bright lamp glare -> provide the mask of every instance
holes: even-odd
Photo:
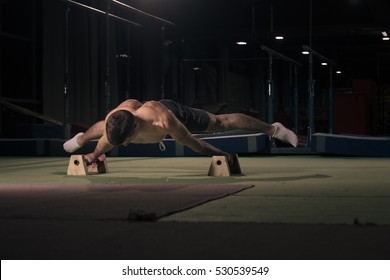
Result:
[[[385,41],[390,40],[390,37],[384,37],[381,39]]]
[[[321,64],[322,66],[326,66],[328,64],[326,62],[322,62]]]
[[[278,40],[282,40],[285,38],[282,36],[275,36],[275,39]]]
[[[247,45],[247,42],[243,41],[239,41],[235,43],[238,45]]]
[[[307,51],[302,51],[302,54],[307,55],[310,53]]]

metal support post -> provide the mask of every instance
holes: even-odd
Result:
[[[64,53],[65,59],[64,81],[64,135],[65,139],[69,139],[70,137],[70,121],[69,114],[70,116],[69,107],[69,102],[70,104],[69,95],[69,27],[70,21],[69,17],[70,11],[70,7],[71,6],[67,5],[65,13],[65,55]]]

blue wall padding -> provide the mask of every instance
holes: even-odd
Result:
[[[312,134],[312,144],[311,148],[312,152],[316,152],[322,154],[344,155],[349,156],[359,156],[382,157],[386,157],[390,156],[390,137],[357,136],[341,135],[320,133]]]

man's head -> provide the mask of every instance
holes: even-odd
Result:
[[[133,114],[126,110],[118,110],[111,114],[108,118],[106,122],[106,132],[107,138],[110,143],[115,146],[119,146],[125,142],[126,138],[130,137],[134,133],[134,129],[137,123],[135,118]]]

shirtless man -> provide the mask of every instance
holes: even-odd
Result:
[[[179,143],[186,146],[199,153],[205,154],[210,156],[219,155],[227,156],[230,161],[232,159],[231,155],[222,151],[206,142],[195,137],[192,133],[226,131],[226,130],[239,129],[260,132],[290,144],[296,148],[298,141],[297,136],[290,130],[286,128],[280,123],[268,124],[249,116],[239,113],[215,115],[205,111],[184,106],[172,100],[150,101],[144,103],[131,99],[123,102],[106,116],[105,120],[95,124],[84,133],[80,133],[75,136],[64,144],[65,151],[72,153],[84,145],[90,140],[99,139],[96,148],[92,153],[85,155],[86,160],[90,163],[94,162],[115,146],[123,145],[125,146],[131,143],[159,143],[168,135]]]

